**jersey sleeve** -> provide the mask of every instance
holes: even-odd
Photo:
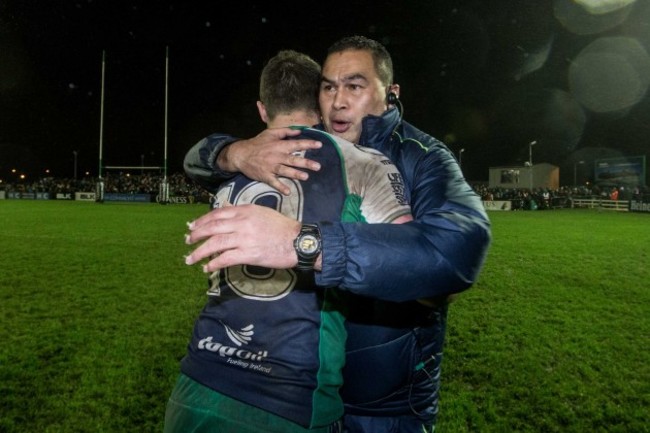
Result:
[[[216,164],[218,153],[228,145],[240,139],[224,134],[216,133],[202,139],[189,150],[184,159],[184,170],[188,177],[213,194],[222,182],[233,177],[235,173],[227,172],[219,169]]]
[[[322,271],[316,273],[316,284],[323,286],[338,286],[357,294],[397,302],[426,298],[436,298],[465,290],[473,284],[484,261],[491,237],[489,221],[479,198],[465,181],[456,161],[446,147],[433,145],[427,150],[413,148],[412,143],[403,143],[398,159],[389,154],[407,180],[414,221],[403,224],[369,224],[326,222],[320,224],[323,243]]]
[[[362,156],[363,168],[349,170],[349,175],[351,192],[362,197],[360,208],[362,219],[368,223],[390,223],[403,216],[410,215],[411,211],[406,196],[403,178],[393,163],[381,153],[371,149],[355,147]]]

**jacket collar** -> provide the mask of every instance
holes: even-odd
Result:
[[[400,123],[400,114],[398,108],[393,108],[386,111],[380,116],[368,115],[362,121],[362,131],[359,144],[363,146],[375,148],[388,140],[390,136]]]

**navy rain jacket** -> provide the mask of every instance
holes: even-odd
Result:
[[[323,243],[322,272],[316,272],[316,283],[323,287],[339,287],[352,293],[350,311],[347,321],[348,339],[342,394],[347,413],[368,416],[416,416],[424,422],[434,422],[438,409],[440,370],[446,324],[447,296],[467,289],[476,281],[491,241],[490,224],[479,197],[466,182],[452,153],[443,143],[402,120],[397,109],[392,109],[379,116],[367,116],[363,121],[363,129],[359,144],[379,150],[394,162],[404,177],[407,197],[411,204],[414,221],[402,225],[348,223],[319,221]],[[219,150],[238,139],[224,134],[214,134],[198,142],[185,157],[185,169],[188,176],[210,191],[215,191],[219,183],[233,174],[217,170],[215,163]]]

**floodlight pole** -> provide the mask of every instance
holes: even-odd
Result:
[[[462,148],[459,151],[459,156],[458,158],[459,162],[459,166],[462,170],[462,155],[466,149]]]
[[[580,164],[584,164],[584,160],[580,160],[582,161],[574,162],[574,171],[573,175],[574,181],[573,183],[574,187],[577,187],[577,165]]]
[[[74,172],[73,172],[75,182],[77,179],[77,163],[78,151],[74,150],[73,152],[74,160]]]
[[[530,190],[532,195],[533,187],[533,168],[532,151],[532,147],[538,142],[535,140],[529,143],[529,176]]]

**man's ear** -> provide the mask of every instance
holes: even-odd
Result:
[[[256,103],[261,120],[265,123],[269,123],[267,122],[269,121],[265,106],[264,105],[261,101],[257,101]]]
[[[399,97],[400,95],[400,85],[395,83],[390,86],[390,91],[394,93]]]

